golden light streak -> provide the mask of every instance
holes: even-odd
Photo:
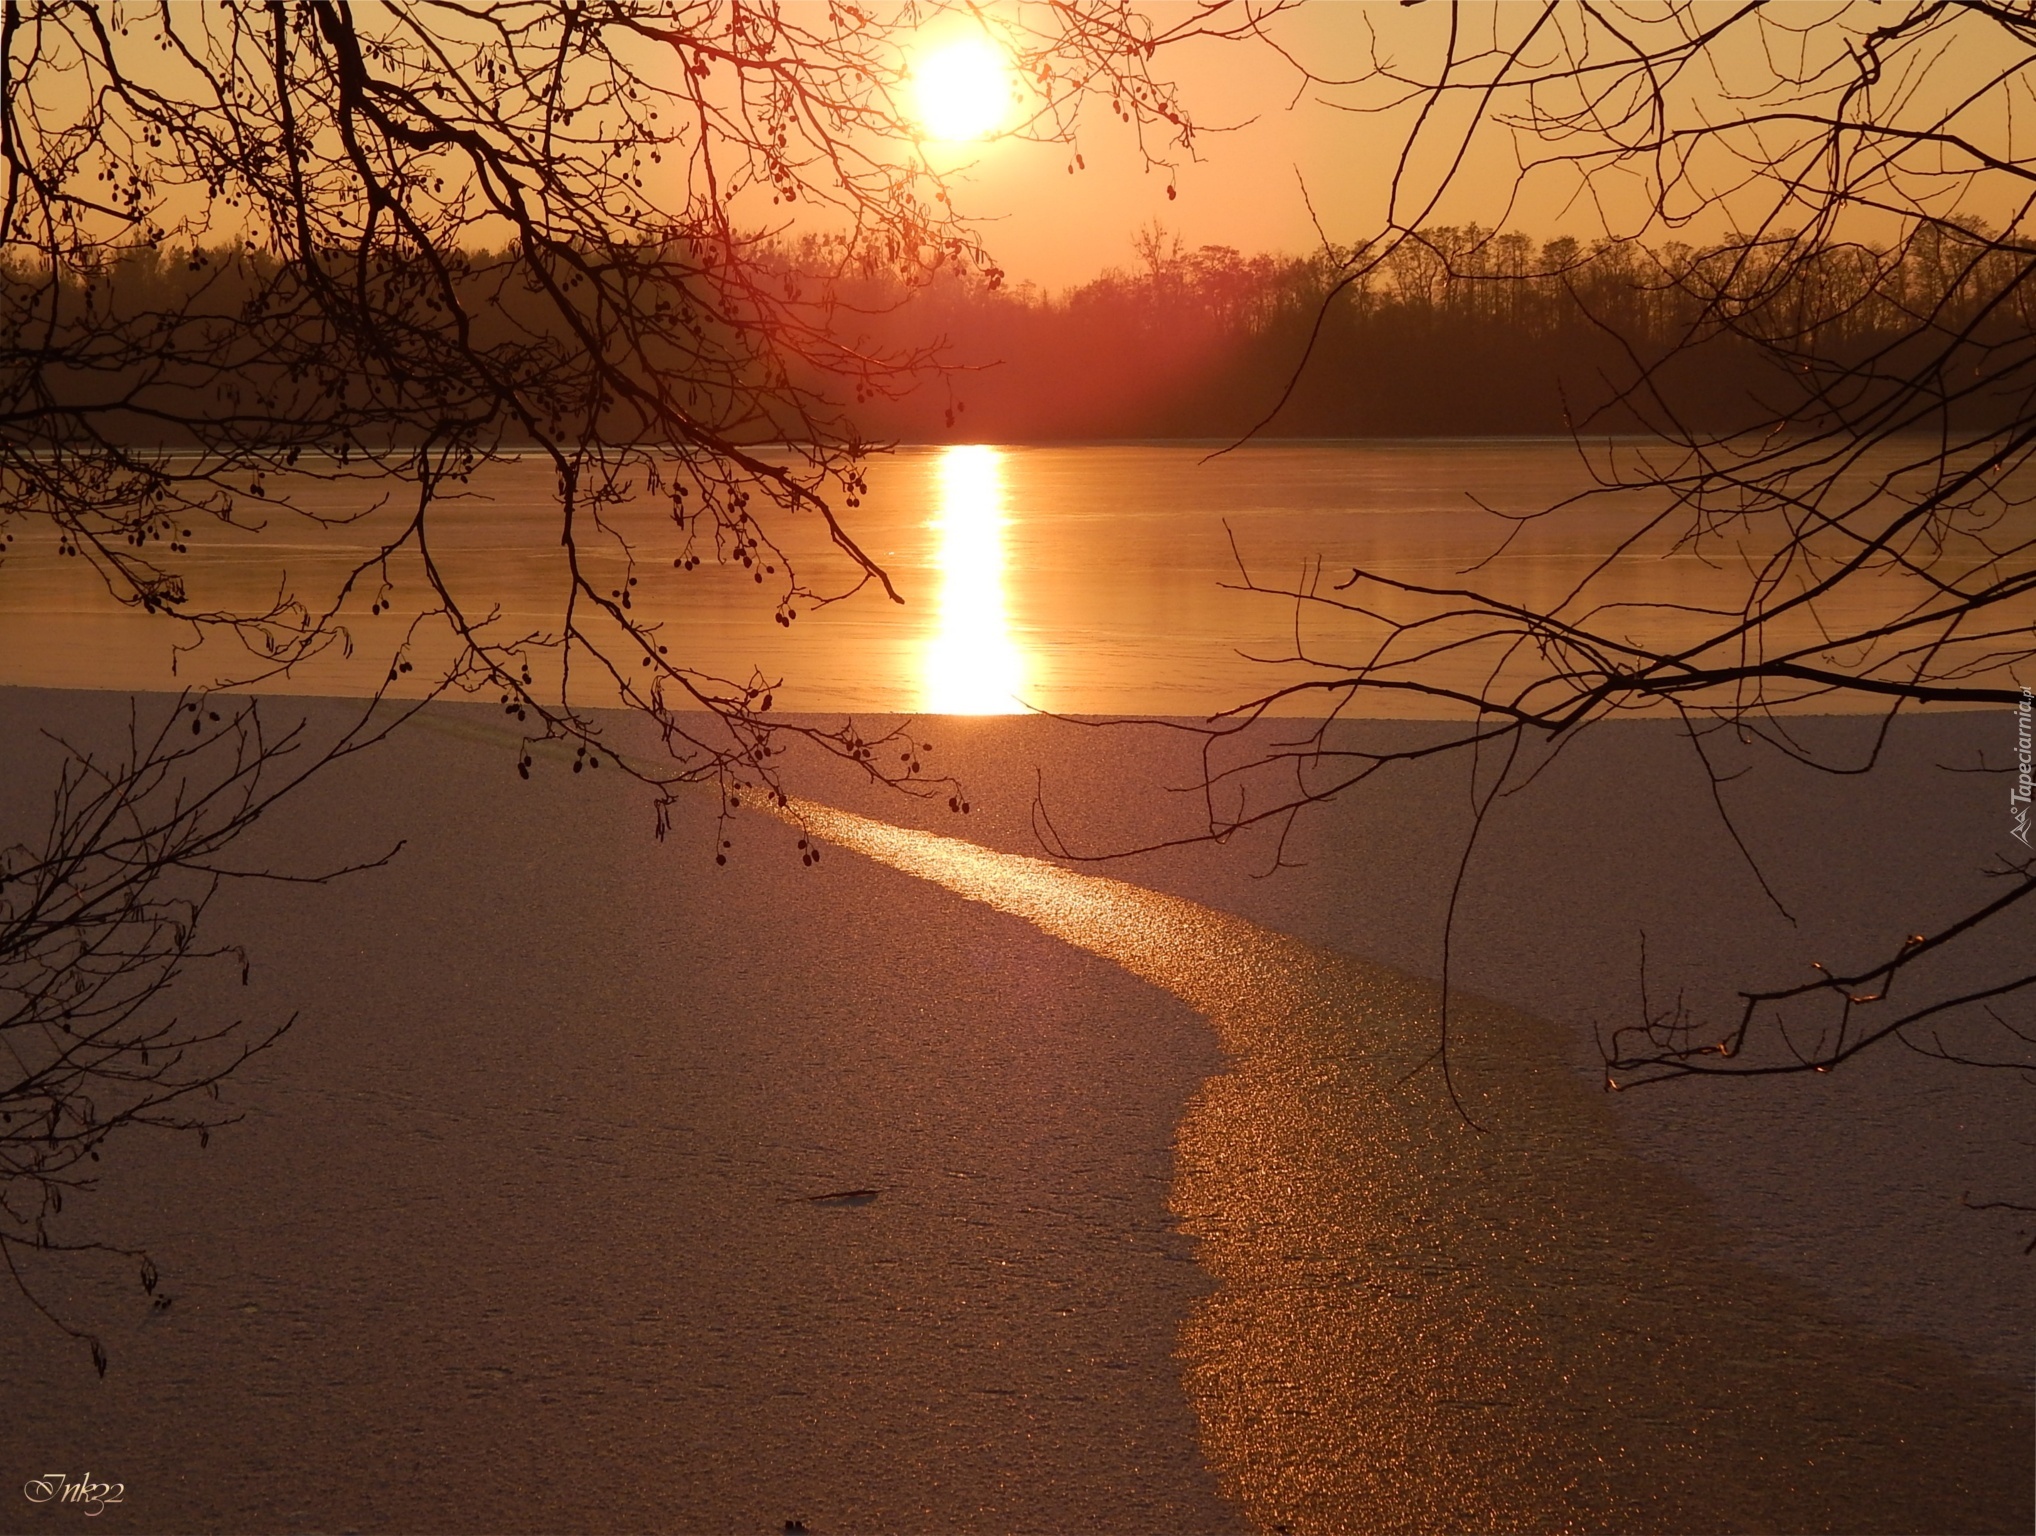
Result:
[[[922,709],[936,713],[977,715],[1019,712],[1026,682],[1024,658],[1010,630],[1006,609],[1002,453],[987,446],[957,446],[944,449],[938,462],[939,511],[933,526],[940,532],[939,565],[941,576],[938,628],[926,646]]]
[[[1183,1319],[1178,1349],[1207,1464],[1250,1528],[1322,1536],[1378,1531],[1874,1528],[1893,1486],[1909,1507],[1942,1510],[1931,1529],[1974,1524],[1961,1510],[2026,1508],[2024,1485],[1980,1447],[2026,1445],[2029,1411],[2013,1384],[1980,1376],[1944,1347],[1868,1334],[1796,1282],[1743,1264],[1699,1191],[1671,1169],[1632,1156],[1599,1093],[1564,1062],[1560,1034],[1544,1021],[1458,994],[1451,1056],[1476,1129],[1443,1091],[1433,1060],[1440,997],[1433,984],[1324,950],[1168,893],[795,799],[776,814],[809,834],[1002,911],[1171,992],[1210,1020],[1229,1062],[1190,1099],[1177,1133],[1170,1208],[1217,1287]]]

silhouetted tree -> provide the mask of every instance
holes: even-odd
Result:
[[[657,723],[669,756],[631,769],[665,790],[682,781],[770,784],[776,746],[768,679],[713,677],[668,650],[630,589],[720,559],[750,569],[779,624],[863,584],[890,585],[843,520],[862,492],[863,440],[835,402],[901,388],[928,361],[923,349],[871,354],[839,340],[839,283],[877,271],[909,285],[955,270],[1000,279],[910,116],[912,43],[943,19],[987,36],[1010,59],[1020,135],[1071,140],[1084,100],[1106,98],[1156,164],[1192,148],[1192,127],[1154,59],[1185,38],[1253,34],[1274,7],[1218,0],[1154,17],[1125,0],[1027,6],[1005,16],[929,4],[881,14],[858,6],[686,0],[534,0],[358,6],[347,0],[275,0],[214,6],[15,0],[0,24],[0,530],[43,529],[96,568],[119,600],[242,638],[257,677],[348,641],[347,615],[395,603],[416,620],[394,670],[430,651],[463,689],[492,692],[537,735],[600,745],[587,706],[625,704]],[[512,625],[488,582],[459,576],[436,539],[455,493],[490,459],[537,454],[555,475],[558,555],[547,575],[556,614],[540,631]],[[400,486],[407,506],[341,580],[246,609],[206,607],[191,594],[184,558],[210,526],[344,519]],[[802,579],[779,542],[794,517],[823,525],[847,568],[831,589]],[[884,773],[852,728],[797,733]],[[315,481],[343,481],[355,505],[308,493]],[[617,518],[622,504],[664,509],[658,522]],[[810,235],[796,264],[782,243],[795,226]]]
[[[1384,224],[1343,260],[1314,319],[1313,346],[1329,342],[1352,295],[1419,293],[1423,314],[1519,312],[1558,288],[1620,363],[1608,399],[1570,418],[1591,482],[1574,498],[1496,514],[1493,546],[1567,528],[1595,557],[1553,601],[1508,594],[1486,566],[1441,585],[1336,562],[1282,593],[1309,619],[1295,681],[1210,726],[1211,835],[1274,824],[1348,790],[1400,754],[1347,751],[1322,732],[1268,755],[1248,728],[1276,707],[1384,713],[1410,697],[1445,705],[1465,722],[1419,755],[1455,750],[1476,762],[1479,816],[1568,737],[1636,710],[1675,717],[1716,785],[1721,731],[1837,773],[1872,770],[1895,715],[1924,705],[2026,709],[2036,656],[2036,545],[2029,520],[2036,445],[2035,247],[2026,231],[2036,180],[2017,115],[2036,78],[2036,19],[2027,6],[1961,0],[1817,8],[1545,2],[1422,12],[1341,99],[1405,130]],[[2035,911],[2036,865],[2007,843],[2011,812],[2028,809],[2026,712],[2019,778],[2007,757],[1997,896],[1933,930],[1867,942],[1864,958],[1797,986],[1746,986],[1740,1015],[1722,1020],[1655,1008],[1605,1041],[1607,1084],[1828,1070],[1881,1045],[2031,1071],[2028,944],[1988,944]],[[1518,166],[1498,196],[1595,209],[1605,222],[1593,243],[1549,241],[1532,264],[1509,236],[1435,222],[1495,162]],[[1684,602],[1638,602],[1618,584],[1623,563],[1676,551],[1703,557],[1717,581]],[[1883,725],[1857,757],[1826,755],[1788,720],[1804,708],[1878,712]],[[1691,407],[1691,385],[1718,356],[1754,362],[1733,421]],[[1271,424],[1307,374],[1294,368]]]
[[[786,726],[771,717],[772,679],[716,676],[670,647],[633,589],[717,562],[742,567],[778,624],[887,576],[851,533],[866,447],[839,402],[901,388],[929,361],[922,348],[871,354],[839,339],[839,287],[880,272],[907,287],[956,270],[1000,278],[909,112],[915,40],[937,23],[984,35],[1010,59],[1017,135],[1072,142],[1085,101],[1105,100],[1157,168],[1192,148],[1192,127],[1155,60],[1185,38],[1253,35],[1279,2],[1210,0],[1152,16],[1127,0],[1062,0],[989,14],[967,4],[871,8],[841,0],[233,0],[201,7],[172,0],[5,0],[0,27],[0,546],[42,537],[95,570],[113,597],[198,637],[238,642],[230,683],[251,688],[360,639],[360,618],[400,615],[388,684],[492,694],[534,739],[577,742],[576,765],[615,761],[654,789],[661,817],[681,783],[772,796],[787,731],[907,788],[918,776],[848,724]],[[224,846],[275,800],[277,747],[243,705],[216,724],[203,704],[194,741],[143,732],[121,764],[77,756],[59,783],[47,842],[8,865],[0,956],[9,1062],[0,1073],[0,1254],[45,1242],[63,1193],[118,1128],[204,1123],[185,1110],[278,1027],[163,1023],[155,1006],[182,966],[218,951],[196,936]],[[551,611],[537,627],[505,617],[511,593],[447,553],[452,518],[476,519],[475,474],[518,455],[549,467],[553,540],[537,580]],[[223,598],[194,577],[193,551],[213,539],[296,526],[365,538],[335,578],[290,571],[257,603]],[[652,721],[666,752],[615,759],[591,710],[621,705]],[[781,542],[794,519],[820,525],[843,563],[832,582],[796,571]]]
[[[233,964],[248,979],[242,952],[201,939],[200,922],[223,883],[232,880],[326,881],[367,864],[312,873],[237,865],[230,850],[272,805],[318,771],[382,738],[406,711],[369,709],[335,740],[313,745],[302,723],[278,733],[266,730],[255,702],[186,696],[167,712],[132,706],[125,747],[112,755],[65,743],[43,839],[0,847],[0,1141],[0,1256],[25,1296],[57,1326],[88,1345],[102,1375],[107,1359],[99,1340],[47,1308],[19,1263],[28,1250],[111,1252],[135,1261],[146,1291],[156,1292],[158,1273],[146,1253],[52,1230],[68,1192],[90,1187],[103,1150],[116,1135],[143,1126],[209,1138],[210,1129],[238,1117],[213,1108],[221,1082],[247,1058],[271,1046],[295,1020],[256,1022],[187,1016],[164,1006],[167,992],[194,966]]]

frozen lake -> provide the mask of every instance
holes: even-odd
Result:
[[[1357,566],[1430,587],[1474,586],[1498,598],[1554,609],[1596,576],[1564,613],[1612,634],[1661,643],[1702,633],[1744,602],[1759,544],[1739,534],[1693,549],[1655,532],[1603,559],[1660,510],[1660,500],[1629,492],[1598,496],[1524,529],[1493,513],[1528,514],[1589,490],[1607,461],[1587,462],[1567,440],[1259,444],[1219,457],[1196,445],[906,449],[872,459],[864,505],[840,515],[905,599],[894,605],[872,586],[841,603],[804,610],[789,630],[771,623],[778,572],[761,585],[736,564],[673,571],[671,521],[643,503],[609,512],[607,532],[581,529],[581,553],[599,583],[636,571],[635,610],[685,664],[718,678],[783,680],[778,706],[802,710],[1208,714],[1293,682],[1334,674],[1291,661],[1297,650],[1345,668],[1372,656],[1378,627],[1314,606],[1298,616],[1291,599],[1239,589],[1245,570],[1260,587],[1333,586]],[[0,683],[165,689],[247,674],[248,659],[217,640],[173,663],[174,628],[113,603],[85,561],[61,558],[50,541],[21,537],[0,566]],[[191,606],[258,611],[285,592],[322,611],[411,509],[372,481],[301,479],[268,487],[296,507],[351,521],[335,529],[244,500],[239,515],[264,524],[258,531],[200,525],[185,564]],[[566,591],[550,465],[532,458],[489,466],[433,513],[433,555],[449,588],[499,636],[557,633]],[[425,590],[412,545],[388,561],[390,612],[370,613],[380,567],[339,612],[352,641],[272,688],[338,696],[373,691]],[[1771,640],[1806,644],[1915,599],[1913,583],[1868,580],[1775,628]],[[852,573],[812,514],[782,524],[785,552],[806,584],[822,594],[845,590]],[[1499,660],[1487,646],[1434,657],[1418,675],[1453,687],[1478,688]],[[1438,703],[1403,693],[1360,698],[1356,713],[1404,717],[1437,713]],[[426,660],[446,652],[427,627],[418,654]],[[1535,661],[1514,654],[1504,675],[1522,679]],[[1321,695],[1288,706],[1293,713],[1326,713]],[[1614,450],[1629,469],[1638,449]]]
[[[786,760],[827,860],[808,868],[779,821],[683,794],[660,844],[642,788],[542,744],[525,782],[520,732],[489,704],[445,704],[288,802],[235,856],[297,869],[404,851],[336,885],[231,886],[214,937],[247,947],[254,981],[195,977],[179,1008],[303,1021],[231,1081],[213,1145],[132,1137],[64,1220],[155,1256],[173,1305],[152,1311],[124,1258],[37,1267],[49,1301],[108,1342],[109,1375],[0,1283],[0,1353],[11,1365],[0,1439],[0,1527],[71,1529],[77,1516],[21,1503],[22,1478],[90,1472],[131,1490],[102,1527],[917,1532],[2013,1529],[2029,1518],[2026,1219],[1960,1202],[2028,1198],[2025,1085],[1885,1050],[1827,1076],[1600,1093],[1595,1033],[1634,1018],[1639,957],[1702,1018],[1729,1016],[1738,989],[1858,960],[1973,909],[2006,847],[1998,773],[1941,773],[2008,750],[2006,711],[1904,715],[1870,776],[1831,776],[1725,741],[1726,796],[1791,919],[1761,894],[1672,721],[1622,720],[1583,734],[1498,808],[1457,888],[1470,819],[1461,758],[1406,760],[1300,825],[1282,869],[1253,835],[1071,870],[1035,860],[1034,795],[1082,848],[1153,845],[1196,828],[1194,738],[1017,716],[1020,709],[1202,715],[1294,677],[1292,603],[1236,589],[1239,557],[1267,585],[1364,566],[1551,605],[1645,506],[1614,500],[1510,544],[1480,503],[1528,512],[1585,482],[1567,443],[1268,446],[1214,460],[1183,446],[908,450],[878,460],[854,527],[908,601],[868,592],[774,627],[769,596],[740,569],[643,563],[638,605],[703,670],[782,677],[781,709],[918,713],[975,811],[874,791],[840,763]],[[123,731],[127,693],[232,675],[245,661],[202,649],[171,668],[171,625],[113,606],[82,563],[18,538],[0,574],[0,843],[35,834],[52,778],[51,729],[104,748]],[[490,468],[438,528],[447,582],[497,601],[504,631],[544,633],[560,605],[548,470],[519,462]],[[285,488],[349,522],[194,538],[194,602],[327,601],[397,516],[357,482]],[[283,681],[267,710],[333,733],[382,678],[419,575],[391,559],[392,616],[344,609],[354,647]],[[1601,594],[1641,627],[1738,600],[1744,569],[1642,545],[1603,572]],[[1474,1126],[1425,1072],[1452,901],[1457,1069]],[[1331,727],[1343,746],[1418,747],[1434,723],[1384,718]],[[1871,747],[1873,721],[1804,718],[1799,740],[1837,756]],[[1992,934],[1967,965],[2016,964],[2027,925]],[[792,550],[818,587],[844,575],[806,529]],[[606,719],[613,750],[651,750],[643,722]],[[625,507],[614,528],[648,550],[656,519]]]

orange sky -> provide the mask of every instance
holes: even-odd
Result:
[[[1086,280],[1109,266],[1133,266],[1132,236],[1156,218],[1194,247],[1206,243],[1299,255],[1320,245],[1309,204],[1330,239],[1346,244],[1373,235],[1384,212],[1392,171],[1411,113],[1365,114],[1338,105],[1377,99],[1375,91],[1309,83],[1275,49],[1254,43],[1199,40],[1160,52],[1153,69],[1175,80],[1200,132],[1199,159],[1179,163],[1176,200],[1166,198],[1167,173],[1146,169],[1132,134],[1104,109],[1088,113],[1079,144],[1087,169],[1069,176],[1067,147],[1008,141],[948,150],[952,160],[974,160],[959,207],[985,217],[989,243],[1013,280],[1057,289]],[[1431,63],[1448,21],[1441,4],[1409,8],[1393,0],[1308,0],[1275,20],[1268,31],[1280,47],[1327,81],[1348,80],[1371,69],[1374,53],[1409,67]],[[1540,235],[1601,233],[1589,211],[1573,207],[1551,182],[1504,217],[1514,184],[1512,157],[1494,142],[1462,172],[1449,200],[1429,222],[1496,221]],[[1162,21],[1191,15],[1192,7],[1169,0],[1153,0],[1144,7]]]
[[[1161,53],[1154,67],[1180,83],[1184,101],[1203,128],[1199,160],[1179,166],[1177,200],[1167,200],[1165,173],[1145,170],[1130,133],[1103,107],[1087,115],[1080,144],[1088,169],[1070,177],[1065,146],[1001,142],[947,151],[953,159],[973,158],[957,206],[984,218],[989,244],[1011,277],[1055,290],[1088,279],[1106,267],[1135,265],[1131,236],[1158,218],[1193,246],[1211,242],[1256,251],[1301,253],[1319,245],[1302,184],[1329,238],[1346,244],[1376,233],[1408,114],[1362,115],[1333,106],[1367,99],[1357,88],[1309,85],[1271,49],[1249,43],[1198,42]],[[1641,202],[1619,207],[1641,184],[1600,177],[1583,199],[1568,172],[1541,173],[1519,192],[1513,151],[1493,136],[1469,161],[1446,202],[1426,222],[1493,222],[1540,236],[1602,234],[1608,217],[1629,231],[1646,222]],[[1277,41],[1322,77],[1345,79],[1365,73],[1374,50],[1421,73],[1433,60],[1449,14],[1443,3],[1408,8],[1393,0],[1310,0],[1273,23]],[[1867,7],[1785,0],[1733,35],[1685,84],[1766,82],[1790,55],[1843,53],[1848,32],[1879,23],[1880,13]],[[1941,101],[1990,73],[1986,28],[1972,27],[1932,51],[1922,88]],[[1699,242],[1724,236],[1731,221],[1722,204],[1699,204],[1692,222],[1650,236]],[[1774,189],[1771,182],[1753,187],[1737,211],[1745,228],[1758,222]],[[1467,26],[1521,21],[1530,7],[1463,11]],[[2006,208],[1972,206],[1970,188],[1955,208],[2000,222]],[[1147,4],[1161,19],[1189,14],[1173,0]],[[1718,184],[1738,179],[1736,167],[1721,166]],[[1991,133],[2002,127],[1983,114],[1976,124]]]
[[[1338,238],[1379,206],[1381,125],[1323,105],[1316,90],[1296,91],[1304,82],[1270,50],[1250,43],[1195,43],[1161,55],[1154,68],[1168,67],[1203,131],[1199,161],[1179,165],[1177,200],[1167,200],[1165,172],[1146,170],[1131,134],[1104,110],[1090,112],[1079,143],[1087,168],[1070,177],[1066,146],[1003,142],[949,152],[954,159],[973,158],[960,206],[989,218],[988,241],[1013,279],[1058,288],[1085,280],[1108,266],[1132,264],[1131,236],[1146,222],[1158,218],[1192,245],[1230,244],[1245,250],[1305,251],[1317,244],[1301,189],[1302,177],[1323,221]],[[1366,16],[1396,23],[1400,6],[1321,0],[1278,21],[1278,36],[1327,74],[1354,69],[1363,56]],[[1161,4],[1149,7],[1162,15],[1183,8]]]

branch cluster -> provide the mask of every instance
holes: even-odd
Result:
[[[89,1188],[108,1141],[138,1126],[191,1134],[205,1143],[212,1129],[237,1117],[216,1108],[220,1084],[248,1058],[272,1046],[294,1022],[192,1017],[168,1007],[167,993],[194,967],[229,965],[247,980],[244,954],[200,939],[200,923],[223,882],[237,877],[323,881],[369,864],[305,876],[233,866],[225,854],[275,801],[313,773],[379,739],[399,716],[367,714],[335,742],[312,747],[302,724],[278,735],[265,731],[257,706],[186,696],[167,717],[151,725],[132,715],[125,750],[113,756],[66,745],[42,840],[0,847],[0,1257],[51,1322],[89,1344],[102,1374],[106,1358],[97,1340],[41,1305],[18,1263],[29,1250],[110,1251],[138,1261],[144,1286],[154,1293],[157,1271],[145,1253],[61,1235],[51,1227],[70,1193]]]
[[[835,401],[880,393],[927,362],[923,349],[865,350],[839,336],[840,285],[881,271],[910,286],[954,270],[1001,280],[909,113],[915,41],[947,26],[981,31],[1009,58],[1029,137],[1073,143],[1083,103],[1106,100],[1158,166],[1193,147],[1192,126],[1154,59],[1189,38],[1256,33],[1277,5],[1215,0],[1156,20],[1125,0],[1024,5],[1012,11],[709,0],[433,0],[366,7],[350,0],[10,2],[0,28],[0,535],[26,523],[97,569],[116,598],[243,645],[236,682],[254,682],[350,639],[342,609],[359,594],[381,613],[392,560],[416,571],[401,600],[416,621],[391,673],[420,666],[422,628],[450,643],[444,681],[497,695],[534,736],[601,746],[590,706],[624,705],[651,717],[669,755],[631,768],[666,793],[689,780],[775,793],[771,679],[710,676],[672,653],[626,599],[640,569],[730,560],[754,571],[777,623],[888,577],[849,531],[867,446]],[[555,491],[558,559],[541,575],[558,621],[534,631],[504,619],[502,591],[459,578],[442,558],[450,500],[486,462],[520,455],[545,463]],[[258,607],[221,610],[194,601],[184,556],[212,530],[351,516],[378,500],[408,507],[332,600],[284,588]],[[792,518],[824,526],[841,568],[823,587],[796,573],[782,540]],[[874,765],[847,727],[805,732],[838,756]],[[612,516],[623,505],[662,507],[664,526],[648,538]],[[796,217],[806,260],[783,256]]]

